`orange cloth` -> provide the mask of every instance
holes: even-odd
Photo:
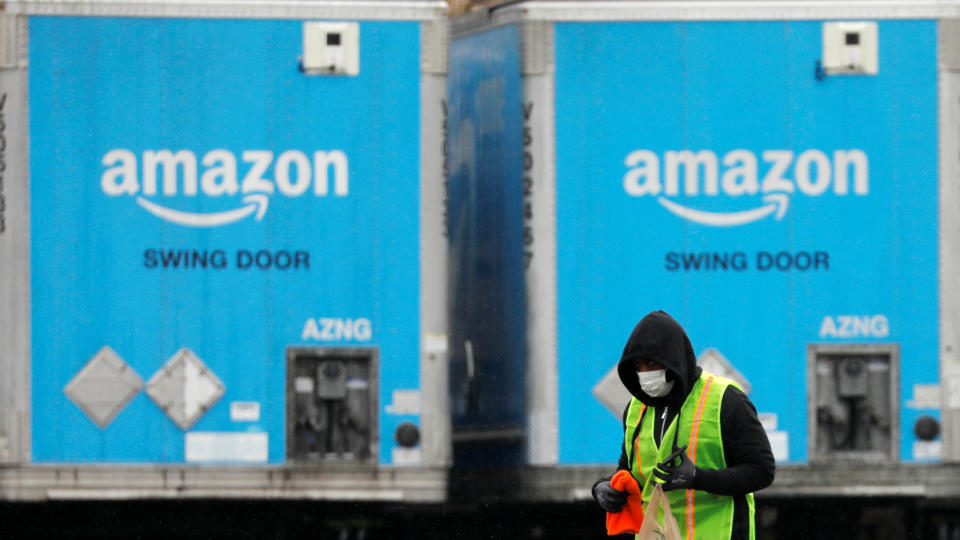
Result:
[[[642,506],[642,496],[638,483],[628,470],[620,470],[612,477],[610,484],[614,489],[628,492],[627,501],[620,512],[606,514],[606,526],[608,535],[615,535],[629,533],[638,533],[643,522],[644,512]]]

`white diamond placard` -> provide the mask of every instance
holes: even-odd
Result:
[[[623,411],[631,400],[632,396],[623,384],[619,377],[616,363],[593,388],[592,392],[595,398],[607,408],[618,420],[622,418]]]
[[[64,388],[66,395],[94,422],[103,430],[139,392],[143,385],[143,379],[109,346],[104,346],[98,351]]]
[[[593,396],[618,419],[622,418],[623,411],[632,397],[621,381],[618,374],[617,365],[614,365],[592,389]],[[698,358],[697,362],[705,371],[731,379],[738,383],[746,394],[750,392],[751,386],[746,377],[729,362],[720,352],[713,348],[707,348]]]
[[[697,360],[697,364],[705,371],[731,379],[738,383],[742,389],[744,393],[749,393],[751,389],[751,385],[745,376],[728,360],[717,350],[713,348],[708,348],[701,353]]]
[[[168,362],[147,382],[146,393],[181,429],[187,430],[211,407],[223,396],[225,387],[218,377],[189,349],[183,348],[173,355]]]

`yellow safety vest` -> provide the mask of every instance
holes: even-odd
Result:
[[[679,412],[664,431],[659,449],[654,438],[654,418],[644,421],[646,405],[633,397],[627,414],[625,430],[625,447],[632,473],[642,488],[643,507],[649,502],[654,486],[653,467],[670,455],[675,433],[678,447],[687,445],[687,454],[697,467],[709,469],[726,468],[721,435],[720,413],[722,398],[727,386],[737,384],[732,380],[703,372],[689,393]],[[673,515],[676,517],[685,540],[714,540],[729,539],[732,533],[735,498],[696,490],[674,490],[667,493]],[[753,493],[746,496],[749,510],[750,539],[755,540]],[[679,433],[677,423],[678,416],[680,420]],[[634,438],[637,428],[640,433]]]

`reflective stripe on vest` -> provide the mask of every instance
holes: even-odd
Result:
[[[665,430],[658,449],[654,437],[654,420],[644,421],[646,406],[634,397],[628,410],[625,433],[625,447],[633,475],[643,487],[643,504],[648,502],[653,490],[653,467],[671,453],[675,434],[678,446],[687,445],[687,455],[698,467],[715,469],[725,467],[720,426],[720,407],[726,387],[735,383],[728,379],[704,372],[691,390],[679,413],[679,429],[676,415]],[[734,501],[732,497],[691,490],[676,490],[667,493],[672,511],[681,527],[681,532],[686,540],[705,539],[730,539],[733,523]],[[753,514],[753,494],[747,496],[751,518]],[[750,538],[754,539],[754,528],[751,519]],[[636,439],[633,434],[639,429]]]

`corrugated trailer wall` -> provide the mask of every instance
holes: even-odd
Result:
[[[958,324],[960,320],[960,291],[957,278],[960,273],[960,222],[960,181],[960,130],[960,74],[960,21],[956,18],[941,20],[938,28],[940,77],[940,163],[941,171],[939,216],[940,220],[940,311],[941,405],[944,425],[943,434],[943,461],[960,462],[960,366]]]
[[[877,74],[816,77],[814,66],[821,53],[823,21],[746,22],[566,23],[557,24],[557,214],[561,463],[588,463],[600,460],[620,443],[615,418],[594,399],[587,381],[599,381],[615,364],[633,325],[650,309],[665,309],[686,327],[698,353],[715,348],[744,375],[760,413],[775,416],[778,457],[783,461],[808,461],[807,350],[810,345],[883,343],[899,347],[904,405],[918,384],[937,386],[937,107],[936,21],[879,21],[881,68]],[[912,426],[921,411],[903,407],[899,459],[913,460]],[[588,442],[574,434],[609,425]]]
[[[451,49],[449,136],[449,209],[451,268],[450,312],[451,316],[451,408],[456,465],[472,466],[522,463],[526,384],[524,328],[523,239],[516,234],[522,223],[521,189],[522,149],[518,36],[515,27],[505,27],[453,42]]]
[[[16,45],[25,34],[25,25],[22,19],[3,17],[0,26],[0,81],[2,87],[0,94],[0,371],[3,375],[0,379],[0,463],[18,463],[28,458],[30,437],[29,392],[30,369],[29,356],[30,283],[29,274],[29,202],[27,177],[26,98],[27,89],[23,69],[26,60]]]
[[[449,446],[446,382],[445,243],[443,236],[442,135],[446,61],[443,4],[389,3],[375,5],[170,3],[25,3],[12,4],[5,19],[24,26],[13,42],[25,55],[3,92],[18,94],[17,109],[28,113],[29,144],[29,173],[17,168],[12,240],[4,239],[4,317],[22,321],[2,357],[17,379],[4,393],[4,419],[11,408],[29,422],[10,432],[22,446],[12,460],[25,466],[7,486],[18,497],[104,493],[85,479],[127,496],[165,493],[167,474],[179,465],[208,465],[180,470],[180,488],[215,496],[225,495],[220,482],[232,480],[244,496],[419,500],[442,499]],[[110,468],[81,469],[80,482],[60,486],[53,466],[110,465],[141,465],[117,485],[110,485]],[[23,403],[24,382],[29,381],[29,403]]]
[[[523,2],[462,16],[455,26],[455,44],[509,30],[518,34],[522,95],[512,96],[523,110],[521,133],[533,167],[514,173],[533,188],[521,194],[525,220],[513,233],[532,242],[533,263],[525,267],[526,317],[527,463],[549,467],[528,470],[531,485],[549,486],[539,494],[547,498],[586,497],[592,474],[606,469],[595,464],[615,462],[622,440],[620,416],[627,398],[614,368],[632,326],[651,309],[666,309],[686,327],[703,366],[740,381],[758,408],[781,468],[780,483],[812,493],[835,493],[836,461],[872,463],[876,474],[848,478],[844,493],[944,493],[942,482],[954,469],[940,463],[956,460],[952,324],[956,303],[949,269],[956,265],[953,190],[955,163],[941,156],[956,145],[951,64],[956,5],[925,1],[900,10],[879,1],[832,6],[809,2],[677,2],[575,3]],[[917,469],[899,467],[904,463],[932,465]]]

